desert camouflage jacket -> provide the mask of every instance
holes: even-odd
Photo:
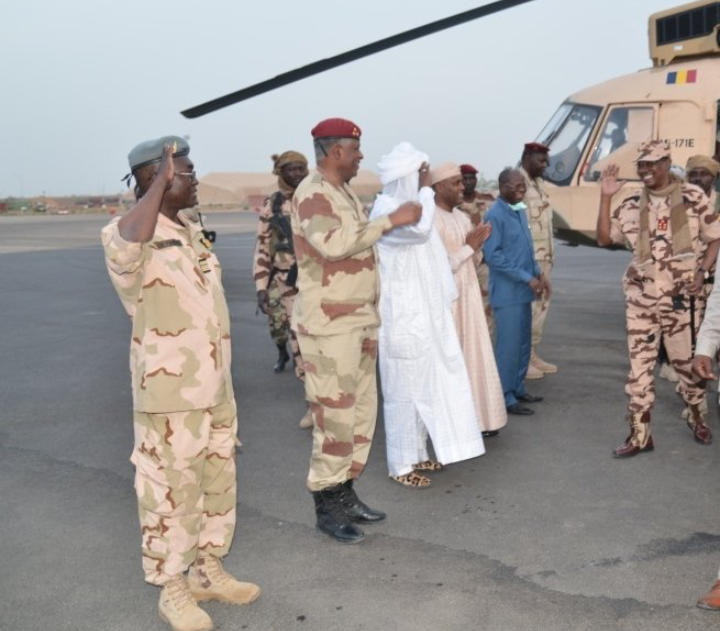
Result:
[[[347,184],[339,188],[329,182],[318,172],[306,177],[295,192],[292,203],[292,223],[295,249],[298,265],[298,292],[291,321],[293,329],[302,334],[320,336],[343,334],[365,327],[377,327],[379,323],[377,308],[378,284],[374,244],[392,225],[387,215],[370,222],[360,201]]]
[[[706,195],[696,186],[683,183],[680,188],[686,208],[693,251],[687,255],[673,256],[670,216],[670,197],[657,197],[651,195],[648,206],[649,234],[652,259],[645,263],[632,260],[625,274],[626,291],[629,283],[652,278],[663,287],[665,291],[674,294],[682,294],[686,283],[691,281],[709,242],[720,238],[720,221],[714,212]],[[629,249],[634,251],[638,238],[640,224],[639,211],[640,197],[639,193],[626,199],[611,212],[610,237],[614,243],[624,245]]]
[[[217,259],[203,235],[201,226],[181,212],[178,216],[184,225],[177,224],[160,214],[153,239],[146,243],[129,242],[120,237],[117,217],[101,231],[108,271],[113,284],[132,322],[130,357],[134,407],[136,411],[151,413],[173,412],[207,408],[233,400],[231,373],[230,318],[221,282],[221,270]]]
[[[553,210],[550,204],[549,197],[545,191],[542,178],[532,179],[523,168],[519,169],[525,179],[527,187],[527,191],[523,201],[527,206],[527,218],[534,245],[535,257],[538,262],[552,260],[554,255],[553,228]]]
[[[475,200],[468,202],[465,201],[457,206],[458,208],[469,216],[473,225],[476,226],[482,222],[489,207],[493,203],[494,198],[491,194],[478,192],[476,190]]]
[[[282,239],[277,235],[272,223],[273,211],[273,200],[275,193],[266,199],[259,215],[256,245],[254,256],[253,273],[256,287],[256,291],[267,290],[272,274],[287,272],[295,262],[295,256],[289,248],[283,247],[278,248],[278,243],[282,243]],[[282,205],[282,215],[291,216],[291,199],[286,199]]]

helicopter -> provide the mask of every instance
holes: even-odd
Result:
[[[580,90],[565,99],[534,140],[549,147],[549,165],[545,172],[546,189],[554,210],[553,223],[555,236],[573,245],[596,245],[595,230],[600,194],[599,180],[603,169],[612,163],[619,167],[619,179],[627,181],[622,193],[631,195],[642,186],[636,172],[634,162],[640,144],[650,139],[667,139],[671,146],[673,163],[681,167],[691,155],[717,156],[720,116],[720,2],[699,0],[649,15],[648,36],[651,67]],[[533,1],[529,0],[499,0],[489,4],[430,23],[302,67],[181,112],[188,118],[198,117],[325,71],[431,34]]]

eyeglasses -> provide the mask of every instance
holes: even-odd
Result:
[[[196,172],[197,171],[194,170],[187,172],[177,172],[176,170],[175,175],[178,176],[184,176],[196,178]]]

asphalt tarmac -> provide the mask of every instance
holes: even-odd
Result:
[[[611,450],[626,438],[624,381],[627,369],[621,277],[628,253],[558,246],[554,294],[541,355],[560,366],[560,373],[529,384],[530,391],[545,397],[533,417],[513,417],[498,437],[487,439],[487,454],[432,475],[432,488],[410,491],[388,479],[381,416],[367,471],[357,486],[362,499],[390,514],[385,524],[367,527],[368,538],[357,546],[342,546],[315,531],[312,499],[304,488],[311,442],[310,432],[296,427],[304,411],[302,388],[291,372],[272,373],[275,354],[264,316],[256,314],[251,268],[255,219],[252,213],[209,214],[206,223],[219,232],[218,251],[233,323],[235,380],[240,419],[238,532],[225,566],[240,578],[255,581],[264,589],[259,601],[241,609],[215,603],[206,606],[219,630],[338,630],[455,631],[703,630],[720,627],[720,613],[698,610],[694,603],[714,582],[720,563],[718,444],[699,446],[679,417],[682,407],[671,383],[660,381],[653,419],[655,451],[623,462],[612,459]],[[107,216],[0,217],[0,602],[0,630],[165,630],[157,614],[158,590],[144,583],[140,565],[140,537],[133,486],[131,394],[128,364],[130,324],[108,279],[98,236]],[[710,424],[719,436],[716,393],[712,391]]]

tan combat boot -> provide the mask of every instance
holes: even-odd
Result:
[[[159,614],[162,619],[169,623],[174,631],[210,631],[213,627],[212,621],[208,614],[198,606],[190,591],[187,581],[183,575],[178,575],[163,585],[159,602]]]
[[[702,416],[706,417],[708,413],[708,406],[707,397],[704,397],[699,405],[699,409]],[[686,406],[681,413],[681,419],[687,421],[690,417],[690,407]]]
[[[313,427],[313,419],[311,409],[310,411],[309,407],[307,411],[300,421],[299,426],[301,429],[305,429]]]
[[[705,420],[701,411],[701,405],[690,405],[688,408],[689,413],[686,421],[688,426],[693,432],[695,441],[704,445],[710,445],[712,442],[712,433],[710,428],[705,422]]]
[[[617,458],[627,458],[632,457],[640,453],[653,451],[654,447],[652,436],[650,434],[650,412],[644,412],[642,413],[634,413],[629,415],[629,421],[631,432],[624,443],[618,447],[613,451],[613,456]]]
[[[188,583],[193,597],[198,601],[215,600],[231,604],[248,604],[257,599],[260,594],[260,588],[252,583],[240,582],[224,570],[219,559],[209,555],[203,555],[198,557],[194,564],[190,568],[188,576]]]
[[[543,373],[546,374],[553,374],[558,372],[558,367],[555,365],[545,361],[538,356],[533,349],[531,356],[530,366],[533,366]]]

